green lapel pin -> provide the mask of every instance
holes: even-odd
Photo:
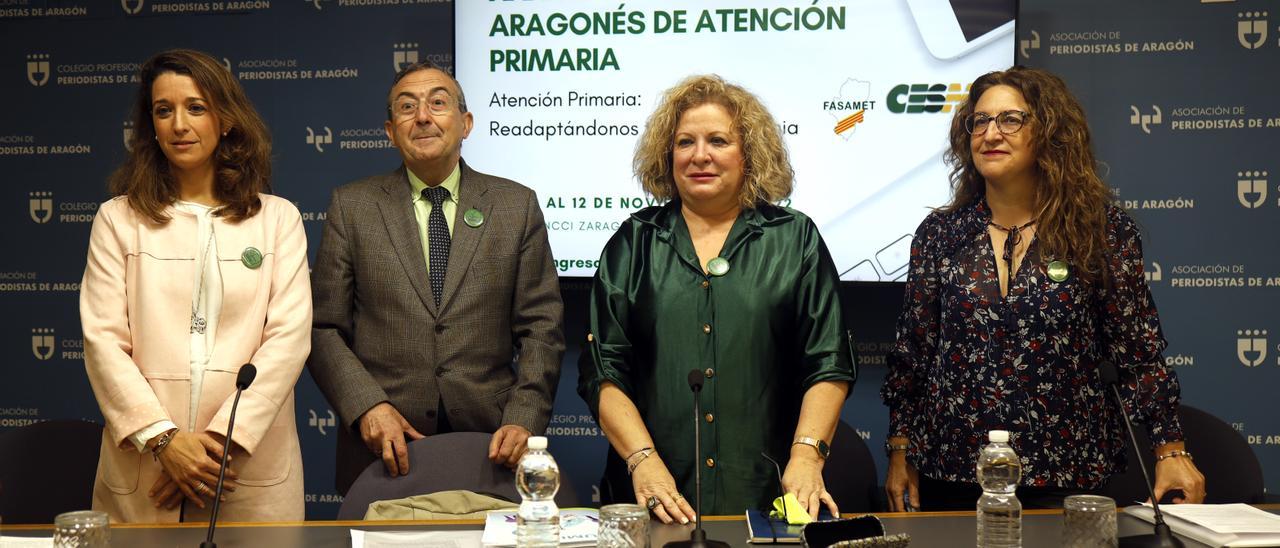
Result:
[[[469,208],[464,214],[464,222],[469,226],[473,228],[479,228],[484,222],[484,214],[476,208]]]
[[[707,267],[710,274],[717,277],[724,276],[729,270],[730,266],[728,261],[722,257],[715,257],[709,261]]]
[[[1049,278],[1055,282],[1063,282],[1068,278],[1069,272],[1069,267],[1065,262],[1054,260],[1047,265],[1047,273]]]
[[[252,246],[244,249],[241,255],[241,261],[248,269],[258,269],[261,265],[263,261],[263,255],[260,250]]]

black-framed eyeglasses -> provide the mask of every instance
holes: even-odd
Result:
[[[964,120],[965,130],[972,135],[978,135],[985,134],[991,121],[995,120],[997,129],[1001,134],[1010,135],[1020,131],[1031,114],[1018,110],[1006,110],[993,117],[984,113],[976,113],[971,115]]]

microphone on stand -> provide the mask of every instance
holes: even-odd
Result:
[[[1123,548],[1184,548],[1184,544],[1173,535],[1169,527],[1165,522],[1153,489],[1152,481],[1141,455],[1130,418],[1118,388],[1119,376],[1115,364],[1108,360],[1103,360],[1098,367],[1101,381],[1109,387],[1110,392],[1119,408],[1132,445],[1138,455],[1137,459],[1150,495],[1154,517],[1154,533],[1149,535],[1139,535],[1119,538],[1119,546]]]
[[[729,544],[715,540],[708,540],[702,526],[701,489],[701,462],[695,462],[695,528],[691,535],[690,540],[684,541],[673,541],[665,544],[663,548],[729,548]],[[704,380],[703,371],[694,368],[688,375],[688,381],[693,394],[694,408],[694,428],[695,454],[701,459],[701,443],[700,422],[701,418],[700,395]]]
[[[217,548],[213,540],[221,498],[223,493],[225,475],[234,425],[235,417],[241,393],[250,386],[256,376],[256,367],[250,363],[242,365],[238,373],[235,384],[237,390],[231,410],[221,461],[221,466],[213,500],[211,516],[206,540],[200,544],[200,548]]]

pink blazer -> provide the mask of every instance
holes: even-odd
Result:
[[[169,419],[185,430],[190,420],[189,320],[197,240],[197,218],[170,207],[171,222],[160,227],[135,214],[122,196],[104,203],[94,219],[80,299],[87,374],[106,422],[94,490],[93,509],[106,511],[115,522],[174,522],[179,512],[156,509],[146,494],[163,470],[149,454],[140,454],[127,437],[158,420]],[[262,194],[263,210],[238,224],[215,219],[216,256],[220,262],[224,292],[212,359],[205,373],[196,420],[197,430],[225,434],[234,394],[234,381],[241,364],[254,363],[258,371],[255,382],[241,397],[232,440],[245,451],[232,453],[231,467],[238,472],[241,486],[221,507],[220,519],[231,521],[286,521],[303,519],[304,500],[300,449],[295,422],[293,389],[309,351],[312,314],[306,240],[299,212],[290,201]],[[240,257],[251,246],[263,255],[259,268],[250,268]],[[185,521],[199,521],[204,514],[188,503]]]

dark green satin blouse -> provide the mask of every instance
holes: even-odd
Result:
[[[677,200],[666,205],[647,208],[632,215],[605,246],[591,292],[589,326],[595,341],[583,349],[578,390],[597,418],[600,382],[611,381],[635,402],[659,452],[689,503],[694,501],[694,466],[703,467],[703,513],[709,515],[739,515],[748,508],[762,508],[779,493],[776,470],[761,454],[762,450],[786,466],[804,392],[817,382],[855,380],[848,338],[843,327],[836,269],[813,221],[797,211],[770,205],[744,210],[733,225],[720,254],[731,266],[723,276],[704,275]],[[602,491],[603,503],[635,499],[623,459],[610,450]],[[702,455],[694,454],[693,405],[687,378],[691,369],[703,370],[702,415],[696,422],[702,431]]]

